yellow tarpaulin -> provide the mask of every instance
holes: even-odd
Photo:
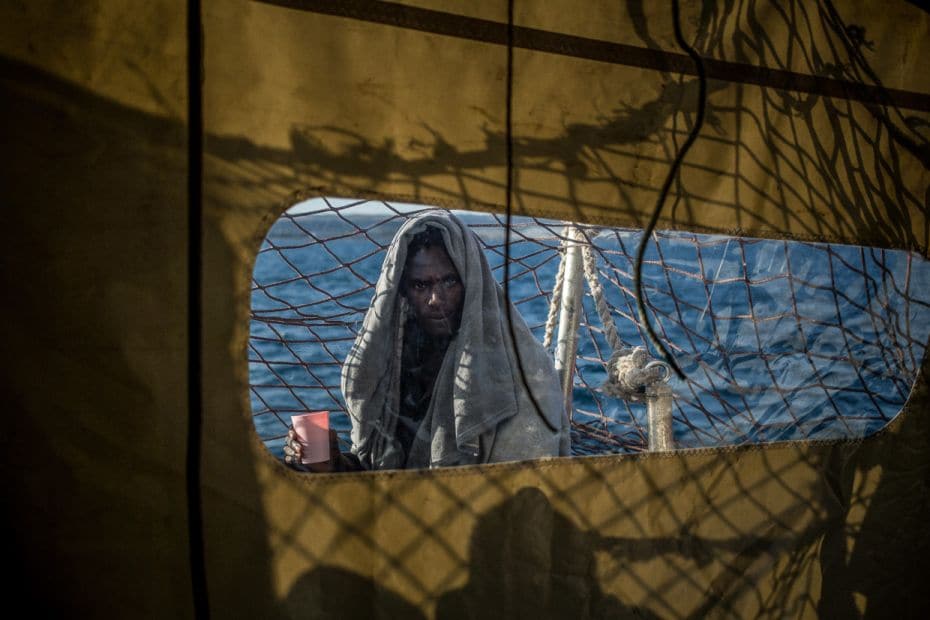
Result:
[[[8,534],[14,538],[10,603],[73,617],[192,617],[194,612],[186,484],[190,403],[202,403],[203,436],[200,471],[206,592],[212,617],[424,617],[916,617],[926,610],[930,452],[926,363],[905,409],[885,431],[862,440],[580,458],[443,470],[310,476],[288,470],[265,449],[251,424],[246,351],[251,271],[261,239],[276,217],[301,196],[363,196],[502,212],[511,161],[512,203],[517,212],[613,225],[644,226],[674,157],[694,123],[698,88],[694,66],[673,40],[671,4],[639,2],[515,2],[510,28],[507,2],[203,1],[202,151],[202,204],[189,202],[188,39],[185,2],[6,3],[0,9],[0,98],[3,102],[4,275],[7,424],[4,434]],[[860,244],[930,253],[928,219],[930,90],[928,14],[909,2],[683,2],[680,23],[708,69],[706,122],[672,186],[659,228]],[[190,333],[189,265],[198,268],[200,312]],[[202,217],[202,253],[189,256],[189,209]],[[190,335],[202,365],[189,373]]]

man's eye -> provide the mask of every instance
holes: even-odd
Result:
[[[428,288],[428,285],[424,282],[415,282],[413,285],[415,290],[422,291]]]
[[[454,276],[449,276],[443,279],[443,285],[448,288],[451,288],[459,283],[459,279]]]

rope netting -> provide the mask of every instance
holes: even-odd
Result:
[[[930,269],[927,262],[913,253],[870,248],[659,231],[647,245],[643,273],[644,299],[657,331],[686,375],[684,382],[672,377],[674,446],[703,447],[788,440],[865,437],[883,427],[901,410],[916,377],[930,333]],[[340,390],[340,370],[371,300],[386,246],[408,215],[430,207],[374,201],[318,198],[294,206],[275,223],[260,248],[253,276],[249,361],[252,410],[257,431],[271,451],[279,457],[292,414],[328,410],[344,451],[349,449],[349,424]],[[605,365],[618,345],[649,348],[648,338],[637,321],[633,266],[642,231],[577,225],[585,241],[589,284],[585,285],[573,390],[573,454],[590,454],[643,451],[648,446],[646,405],[610,396],[601,387],[607,378]],[[565,237],[565,222],[518,217],[510,229],[510,289],[512,301],[542,343],[544,339]],[[495,276],[501,281],[507,238],[503,215],[456,212],[479,235]],[[605,303],[614,326],[605,328],[597,302]]]

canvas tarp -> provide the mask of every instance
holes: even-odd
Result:
[[[251,270],[260,241],[277,215],[299,197],[326,195],[388,197],[444,206],[501,211],[507,203],[508,143],[512,148],[513,207],[520,212],[607,224],[644,225],[661,184],[695,117],[697,85],[692,66],[673,42],[670,7],[663,3],[515,2],[512,31],[505,2],[361,2],[211,0],[203,2],[203,192],[200,315],[204,553],[210,607],[214,617],[475,617],[495,611],[503,617],[867,616],[924,610],[930,453],[925,368],[904,411],[886,431],[862,441],[787,444],[654,455],[593,457],[432,471],[309,476],[290,471],[268,453],[251,427],[246,356]],[[55,2],[7,3],[0,10],[0,80],[4,113],[4,225],[8,423],[4,436],[8,529],[14,543],[12,591],[34,609],[97,617],[185,617],[193,615],[185,481],[188,422],[188,208],[188,161],[186,4],[99,1],[62,8]],[[684,34],[709,61],[707,121],[674,186],[659,227],[864,244],[928,252],[928,71],[928,15],[908,2],[768,3],[682,3]],[[512,131],[507,133],[508,33],[513,34]]]

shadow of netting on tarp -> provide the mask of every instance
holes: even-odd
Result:
[[[873,509],[880,494],[856,476],[872,466],[855,462],[848,446],[835,446],[818,452],[796,447],[721,453],[703,459],[682,455],[635,467],[609,467],[588,459],[576,461],[577,468],[489,468],[475,476],[410,476],[368,485],[371,513],[360,520],[330,508],[341,494],[336,484],[309,485],[305,508],[271,540],[275,553],[300,554],[313,568],[297,576],[281,603],[288,617],[339,617],[391,617],[385,609],[411,608],[434,618],[479,618],[491,613],[510,618],[611,617],[701,618],[710,612],[725,617],[777,617],[812,614],[826,601],[857,609],[853,593],[878,601],[891,593],[880,574],[843,580],[842,571],[854,571],[846,536],[875,536],[876,523],[869,523],[870,532],[848,515]],[[348,555],[363,569],[339,568],[330,560]],[[324,541],[300,544],[312,532],[340,532]],[[909,482],[895,481],[879,508],[887,511],[890,498]],[[892,608],[913,605],[898,599]],[[904,568],[888,567],[889,576]]]
[[[313,568],[297,576],[281,603],[288,617],[307,617],[306,611],[357,609],[368,613],[309,617],[391,617],[385,609],[414,608],[428,618],[481,618],[490,613],[512,618],[559,618],[658,617],[662,618],[828,616],[885,617],[891,612],[918,618],[928,603],[919,593],[930,550],[919,523],[930,508],[929,496],[913,491],[926,481],[927,464],[913,459],[928,450],[927,418],[919,408],[903,418],[897,431],[871,443],[794,444],[613,459],[580,459],[523,467],[503,466],[381,476],[345,475],[302,486],[304,505],[273,533],[270,545],[279,558],[297,553]],[[349,499],[355,503],[351,511],[339,510]],[[923,383],[916,398],[928,398]],[[271,485],[291,484],[276,478]]]

